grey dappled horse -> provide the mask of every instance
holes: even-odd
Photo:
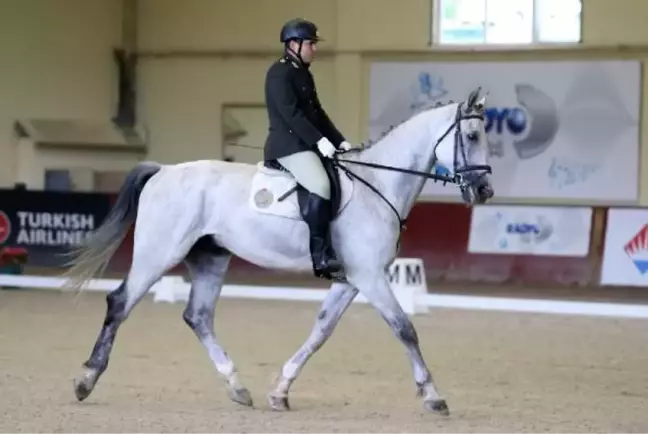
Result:
[[[75,393],[79,400],[87,399],[107,365],[117,330],[147,291],[171,268],[184,261],[192,281],[189,299],[183,317],[205,348],[216,369],[225,379],[230,400],[252,406],[250,393],[240,380],[234,362],[219,343],[213,331],[213,315],[230,259],[233,254],[262,267],[305,272],[311,271],[307,226],[299,216],[296,193],[275,201],[273,194],[279,186],[294,187],[294,181],[289,174],[252,165],[219,161],[195,161],[171,165],[140,163],[129,173],[110,214],[93,236],[77,251],[66,287],[79,289],[94,276],[100,274],[135,222],[134,243],[131,268],[122,284],[107,295],[107,310],[104,322],[90,357],[84,364],[83,372],[75,381]],[[405,219],[429,177],[450,180],[468,204],[483,203],[493,195],[487,162],[487,144],[484,126],[485,98],[478,88],[463,102],[429,108],[414,115],[368,146],[336,156],[332,163],[339,169],[337,215],[331,226],[332,243],[345,269],[345,275],[332,283],[307,340],[283,366],[268,400],[274,410],[288,410],[288,391],[311,356],[325,343],[354,297],[361,292],[387,323],[406,348],[418,394],[423,397],[424,408],[445,415],[449,414],[448,405],[440,396],[420,350],[417,334],[408,316],[401,308],[390,288],[386,270],[396,256]],[[451,170],[448,178],[431,175],[431,169],[438,161]]]

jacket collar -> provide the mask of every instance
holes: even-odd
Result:
[[[308,70],[310,68],[310,64],[306,63],[304,63],[297,57],[288,52],[285,52],[282,58],[283,59],[288,63],[292,64],[295,68],[300,69],[304,69]]]

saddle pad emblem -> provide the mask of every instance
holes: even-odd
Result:
[[[263,188],[257,192],[254,196],[254,200],[256,205],[260,208],[267,208],[273,203],[274,199],[274,195],[269,189]]]

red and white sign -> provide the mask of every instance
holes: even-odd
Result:
[[[603,259],[600,284],[605,285],[632,286],[648,286],[648,209],[621,209],[610,208],[608,212]]]
[[[11,223],[7,215],[2,211],[0,211],[0,245],[5,243],[9,239],[11,232]]]

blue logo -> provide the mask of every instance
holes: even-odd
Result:
[[[487,107],[485,129],[488,134],[489,148],[491,155],[502,157],[506,149],[511,144],[519,159],[528,159],[540,155],[551,145],[559,127],[557,107],[553,99],[541,90],[529,84],[520,83],[515,85],[517,105],[498,107]]]
[[[410,106],[410,110],[415,110],[422,106],[439,100],[448,94],[448,90],[444,86],[444,81],[443,77],[437,76],[424,71],[421,71],[418,76],[417,84],[412,87],[412,91],[413,101]]]
[[[486,109],[486,118],[485,129],[487,133],[494,132],[499,135],[507,133],[517,136],[522,135],[527,128],[528,123],[526,111],[518,107],[504,108],[491,107]]]
[[[537,222],[529,221],[517,221],[506,223],[504,230],[507,236],[512,236],[517,238],[521,243],[528,244],[539,244],[549,239],[553,233],[553,226],[545,217],[538,215],[535,220]],[[502,247],[502,241],[500,241],[500,246]],[[506,240],[506,245],[509,245]]]
[[[533,234],[537,235],[540,234],[541,230],[539,226],[535,224],[525,223],[509,223],[506,227],[506,232],[509,234],[518,234],[522,235],[527,234]]]
[[[418,76],[420,93],[425,95],[432,99],[437,99],[441,98],[449,92],[444,88],[444,81],[443,77],[437,77],[433,76],[429,73],[423,71],[419,73],[419,78]]]
[[[597,173],[602,167],[598,164],[584,163],[571,161],[566,158],[557,159],[555,156],[551,161],[550,165],[547,171],[547,175],[551,181],[551,186],[557,189],[562,189],[580,183],[585,183]]]

